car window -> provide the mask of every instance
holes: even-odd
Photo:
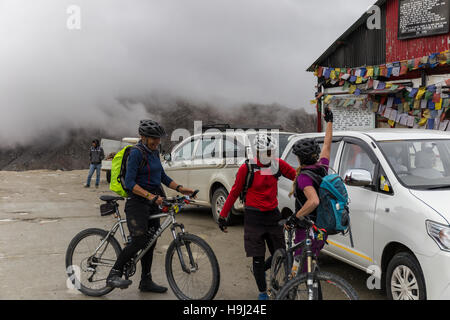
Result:
[[[296,168],[299,166],[299,162],[297,156],[293,154],[293,150],[291,149],[286,158],[286,162],[294,168]],[[333,142],[332,144],[330,158],[330,167],[333,168],[335,161],[336,156],[339,146],[340,142]],[[324,143],[320,143],[319,145],[322,150],[323,144]]]
[[[195,141],[191,141],[182,146],[176,151],[175,152],[173,157],[173,161],[180,161],[191,160],[194,146],[195,146]]]
[[[209,159],[219,157],[220,153],[220,143],[223,139],[216,137],[218,136],[205,136],[201,139],[199,147],[197,149],[195,156],[196,159]]]
[[[342,178],[345,178],[346,171],[353,169],[362,169],[366,170],[370,172],[372,177],[374,176],[375,168],[375,163],[371,159],[367,153],[360,145],[352,143],[346,142],[343,150],[339,173]]]
[[[245,157],[245,149],[244,145],[241,144],[236,137],[232,136],[226,136],[225,135],[223,151],[224,149],[224,158],[234,158],[241,157],[239,158]]]
[[[384,141],[380,142],[380,146],[389,164],[401,182],[409,187],[423,189],[446,186],[450,186],[450,140],[406,140],[402,141]]]

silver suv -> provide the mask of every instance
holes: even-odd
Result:
[[[217,220],[227,197],[234,183],[238,169],[247,159],[253,157],[253,151],[251,145],[257,132],[272,132],[270,128],[260,129],[236,128],[224,130],[210,128],[205,132],[187,138],[173,148],[172,152],[165,155],[163,165],[167,175],[182,185],[189,186],[200,190],[196,204],[212,208],[213,219]],[[289,138],[296,133],[277,132],[279,136],[280,157],[288,143]],[[234,216],[243,214],[243,203],[238,200],[229,216],[228,223],[232,223]],[[168,196],[174,196],[176,191],[165,189]]]

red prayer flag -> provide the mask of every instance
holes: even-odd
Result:
[[[436,92],[433,96],[433,100],[431,100],[435,103],[439,103],[441,98],[441,95],[437,93]]]

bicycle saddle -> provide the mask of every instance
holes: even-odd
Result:
[[[123,197],[110,196],[108,195],[102,195],[104,196],[100,196],[100,200],[108,202],[113,201],[125,200],[124,199]]]

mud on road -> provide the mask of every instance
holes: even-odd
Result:
[[[99,188],[82,188],[87,175],[87,170],[73,171],[39,171],[11,172],[0,171],[0,299],[93,299],[67,287],[67,278],[65,270],[65,252],[70,241],[80,231],[89,228],[99,228],[109,230],[114,222],[113,217],[101,217],[99,211],[100,201],[98,196],[110,194],[107,183],[103,180]],[[241,222],[230,228],[228,234],[221,233],[212,219],[210,209],[191,207],[177,217],[178,221],[186,225],[186,230],[205,239],[213,249],[218,259],[221,273],[221,284],[216,299],[255,300],[258,291],[253,277],[250,271],[251,259],[245,257],[243,242],[243,226]],[[350,282],[363,300],[385,299],[383,295],[377,291],[368,290],[366,286],[367,274],[329,257],[321,256],[321,268],[327,271],[334,272]],[[132,279],[134,283],[126,290],[116,290],[101,299],[176,299],[170,289],[164,294],[140,293],[138,289],[140,273],[140,264],[136,274]],[[157,244],[152,270],[153,278],[157,283],[168,286],[164,269],[165,252],[171,240],[170,232],[165,232]],[[123,210],[123,203],[119,209]]]

